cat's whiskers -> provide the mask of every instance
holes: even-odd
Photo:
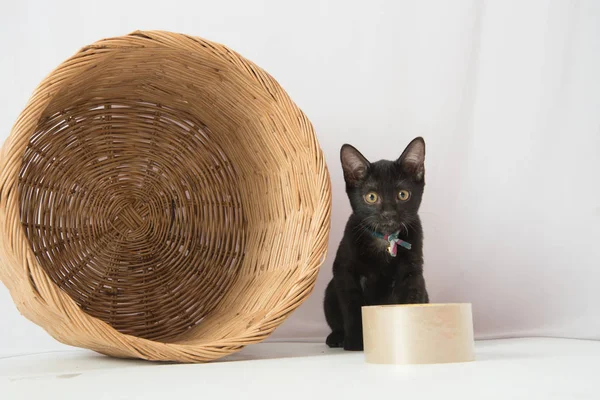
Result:
[[[367,223],[366,224],[366,220],[364,220],[359,223],[359,224],[354,227],[353,231],[356,232],[358,231],[360,234],[365,227]]]
[[[419,229],[419,225],[417,220],[413,220],[411,219],[407,221],[407,225],[412,229],[417,230]]]
[[[367,224],[363,221],[362,220],[359,224],[354,227],[353,232],[359,234],[359,235],[362,234],[365,229],[365,225]]]
[[[407,236],[409,233],[409,231],[407,226],[405,222],[401,222],[401,224],[406,232]]]
[[[357,240],[362,237],[365,233],[370,233],[368,228],[372,228],[372,224],[377,222],[373,221],[370,221],[375,219],[375,216],[369,216],[364,219],[356,226],[354,228],[354,232],[358,234],[355,240]]]

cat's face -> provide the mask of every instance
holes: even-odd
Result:
[[[382,234],[388,234],[401,230],[409,228],[412,222],[416,220],[424,189],[424,168],[425,146],[423,139],[419,137],[412,141],[397,160],[393,161],[383,160],[371,163],[357,150],[349,145],[344,145],[341,150],[341,159],[346,185],[346,189],[354,214],[360,218],[363,227]]]

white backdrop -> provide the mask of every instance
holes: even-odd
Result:
[[[313,121],[332,174],[334,204],[329,254],[312,297],[278,329],[272,339],[322,340],[327,331],[321,309],[322,293],[331,274],[331,264],[349,211],[339,164],[339,148],[345,141],[354,144],[370,159],[396,158],[411,138],[423,134],[427,143],[427,185],[422,212],[426,234],[426,276],[432,302],[472,301],[478,338],[528,335],[600,338],[600,210],[600,1],[434,1],[360,0],[246,1],[106,0],[98,2],[29,0],[4,2],[0,15],[0,139],[4,140],[35,86],[48,72],[82,46],[104,37],[126,34],[136,29],[164,29],[201,36],[230,46],[271,73]],[[4,287],[0,285],[0,353],[43,351],[61,348],[51,337],[19,315]]]

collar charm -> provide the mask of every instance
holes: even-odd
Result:
[[[411,244],[398,238],[400,231],[396,232],[391,234],[385,235],[375,232],[372,234],[377,238],[385,240],[388,242],[387,249],[389,255],[396,258],[398,245],[399,246],[403,247],[409,250],[412,248]]]

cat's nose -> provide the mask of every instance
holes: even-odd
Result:
[[[384,219],[389,220],[391,220],[395,218],[396,217],[396,213],[393,211],[383,211],[381,215]]]

